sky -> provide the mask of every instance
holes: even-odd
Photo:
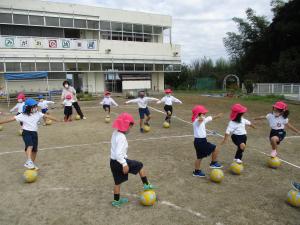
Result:
[[[181,57],[183,62],[188,63],[195,59],[201,58],[205,56],[215,60],[221,57],[228,58],[226,51],[223,44],[223,40],[227,32],[237,32],[236,24],[232,20],[233,17],[245,18],[245,10],[250,7],[255,10],[258,15],[264,15],[271,21],[272,15],[270,4],[271,0],[51,0],[58,2],[74,3],[88,5],[97,6],[120,9],[148,12],[160,14],[164,14],[172,16],[173,21],[172,34],[172,43],[181,45]]]

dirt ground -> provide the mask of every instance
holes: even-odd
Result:
[[[131,201],[119,209],[111,207],[113,182],[109,164],[110,152],[111,124],[104,123],[105,114],[96,101],[92,102],[80,102],[82,110],[88,119],[69,123],[56,123],[49,126],[39,126],[39,150],[37,162],[40,168],[38,179],[35,183],[27,184],[23,182],[22,175],[24,171],[23,164],[25,160],[23,141],[17,134],[19,127],[16,122],[4,125],[4,130],[0,132],[0,191],[0,225],[45,225],[108,224],[112,225],[123,224],[133,225],[148,224],[164,225],[183,224],[189,225],[194,224],[237,225],[242,224],[285,225],[300,225],[300,209],[294,208],[285,202],[287,193],[291,188],[289,183],[293,180],[300,181],[300,169],[285,163],[278,169],[271,169],[266,166],[267,157],[260,152],[269,153],[270,147],[267,138],[269,131],[266,121],[257,123],[257,130],[248,129],[248,146],[243,158],[245,170],[241,176],[233,175],[227,170],[235,154],[235,148],[231,141],[221,149],[219,160],[224,166],[225,177],[222,183],[216,184],[205,178],[196,178],[192,176],[195,153],[193,146],[192,128],[190,124],[181,120],[190,121],[192,107],[196,104],[203,104],[209,109],[211,114],[225,113],[221,119],[211,122],[207,128],[223,134],[227,125],[231,104],[240,100],[234,99],[202,97],[195,95],[174,95],[184,101],[184,105],[174,105],[174,113],[179,119],[173,118],[171,128],[167,129],[162,128],[164,115],[152,109],[151,132],[144,134],[139,133],[138,126],[134,127],[128,136],[129,144],[129,158],[143,161],[150,182],[158,187],[156,191],[159,201],[152,207],[144,207],[139,204],[137,196],[142,189],[142,184],[138,176],[131,175],[128,182],[122,185],[121,193]],[[279,157],[300,167],[300,138],[288,138],[279,146]],[[271,103],[248,101],[242,101],[250,110],[244,117],[250,119],[265,114],[271,110]],[[124,105],[125,99],[117,98],[115,100],[122,106],[113,109],[112,119],[118,113],[126,111],[133,114],[138,122],[137,105]],[[300,129],[300,106],[290,105],[291,114],[290,122]],[[61,119],[63,118],[62,108],[58,107],[51,110],[51,114]],[[209,175],[209,158],[202,162],[202,168]],[[210,142],[219,143],[222,138],[215,136],[208,136]],[[1,104],[0,111],[7,112],[7,107]],[[150,104],[161,111],[162,105]],[[288,131],[288,136],[294,136],[293,131]],[[7,117],[2,115],[0,119]]]

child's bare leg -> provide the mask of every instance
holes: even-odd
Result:
[[[200,170],[201,163],[201,159],[197,159],[196,161],[195,159],[195,170]]]
[[[217,158],[219,153],[219,149],[217,146],[214,151],[212,153],[211,159],[212,157],[212,162],[218,161],[217,160]]]
[[[143,126],[143,119],[140,119],[140,128],[144,127]]]
[[[26,155],[28,160],[32,160],[32,152],[33,146],[28,146],[26,151]]]
[[[146,116],[146,123],[148,123],[150,121],[151,117],[151,115],[147,115],[149,116]]]
[[[114,194],[116,194],[120,195],[120,186],[122,185],[115,185],[114,188]]]
[[[35,161],[37,154],[37,152],[33,151],[32,150],[31,158],[33,162]]]
[[[277,136],[273,136],[270,141],[272,148],[271,155],[272,157],[276,157],[277,155],[277,146],[278,146],[277,142],[279,142],[279,138]]]
[[[149,184],[148,180],[146,176],[146,174],[143,168],[139,171],[139,174],[141,178],[143,184],[146,185],[144,184],[148,185]]]

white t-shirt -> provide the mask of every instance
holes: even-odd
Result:
[[[54,102],[52,101],[43,100],[43,101],[38,103],[38,107],[40,107],[42,109],[48,109],[48,104],[54,104]]]
[[[172,96],[167,95],[163,97],[158,103],[162,102],[166,103],[164,104],[167,105],[171,106],[173,102],[178,103],[182,103],[181,101],[173,96]]]
[[[25,103],[26,102],[21,102],[23,103],[18,103],[9,111],[12,112],[17,111],[18,113],[22,113],[23,111],[23,107]]]
[[[230,121],[228,125],[226,130],[226,134],[228,134],[243,135],[247,134],[246,127],[246,125],[251,125],[251,122],[249,120],[242,118],[241,117],[241,122],[239,123],[234,121]]]
[[[73,101],[71,98],[70,100],[66,99],[63,101],[63,105],[66,106],[72,106]]]
[[[15,117],[16,121],[21,122],[23,123],[22,128],[23,130],[32,131],[37,131],[38,129],[38,123],[40,119],[44,117],[44,114],[40,112],[35,112],[37,113],[30,114],[29,116],[26,114],[22,113],[16,116]]]
[[[209,117],[205,117],[202,122],[199,122],[199,118],[197,117],[195,121],[193,123],[194,137],[197,138],[206,138],[207,135],[206,130],[206,123],[207,123],[213,120],[212,116],[207,116]]]
[[[69,86],[69,88],[67,89],[64,87],[62,91],[61,99],[65,99],[66,95],[71,95],[73,100],[73,102],[77,102],[76,90],[73,88],[75,87]]]
[[[276,117],[271,113],[269,113],[268,115],[267,113],[266,119],[268,120],[269,124],[269,125],[271,128],[276,130],[283,129],[285,128],[285,124],[289,123],[288,122],[288,118],[284,119],[282,116]]]
[[[132,100],[130,100],[125,103],[137,103],[139,108],[146,108],[148,104],[148,102],[153,101],[157,101],[160,99],[150,97],[146,97],[140,98],[140,97]]]
[[[100,104],[105,105],[109,105],[112,106],[110,105],[118,106],[118,104],[110,97],[104,97],[102,101],[101,100]]]
[[[115,130],[112,135],[111,142],[111,159],[116,160],[121,164],[124,165],[126,165],[126,161],[128,148],[128,143],[125,134]]]

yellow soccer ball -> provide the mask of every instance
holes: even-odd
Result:
[[[165,128],[169,128],[170,126],[170,122],[169,124],[166,120],[163,124],[164,129]]]
[[[146,190],[142,192],[140,196],[140,203],[145,206],[150,206],[154,205],[154,204],[156,201],[156,193],[152,190]]]
[[[46,125],[51,125],[52,124],[52,120],[48,119],[46,121]]]
[[[105,121],[107,123],[109,123],[111,119],[110,120],[110,116],[106,116]]]
[[[230,166],[230,170],[233,174],[240,175],[242,172],[244,168],[244,167],[243,165],[236,162],[233,162]]]
[[[23,175],[24,181],[27,183],[31,183],[36,181],[37,177],[38,174],[36,170],[26,170]]]
[[[220,169],[213,169],[210,174],[210,178],[213,182],[220,183],[224,178],[224,174],[222,170]]]
[[[145,132],[149,132],[150,130],[150,126],[144,125],[144,127],[143,128]]]
[[[0,131],[4,130],[3,129],[3,126],[0,126]]]
[[[18,131],[18,135],[21,136],[22,136],[23,132],[23,130],[21,129]]]
[[[275,169],[279,167],[280,167],[281,163],[280,159],[277,157],[270,157],[268,161],[268,165],[270,168],[274,168]]]
[[[75,120],[80,120],[81,119],[80,115],[76,115],[75,118]]]
[[[291,205],[295,207],[300,207],[300,192],[295,190],[290,190],[287,195],[287,202]]]

